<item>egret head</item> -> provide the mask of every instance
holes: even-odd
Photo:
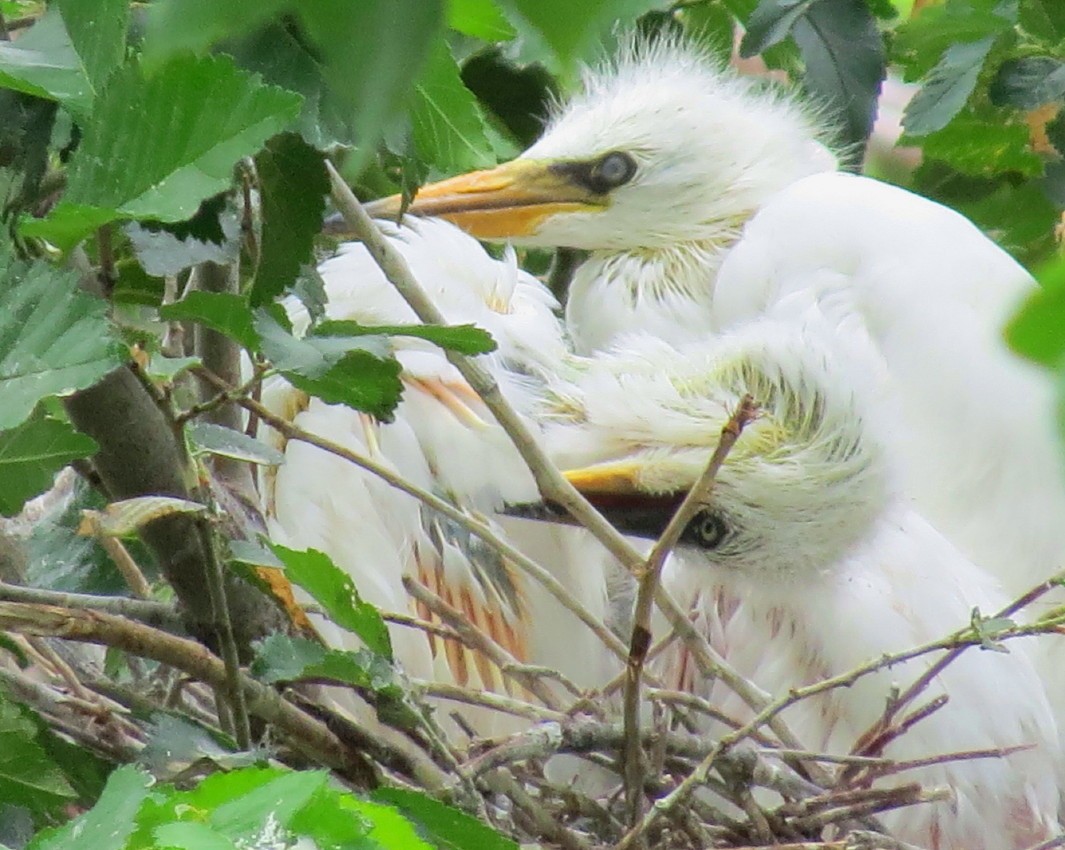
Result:
[[[753,81],[735,76],[697,48],[676,38],[633,39],[610,64],[585,72],[581,93],[554,109],[542,138],[512,163],[423,187],[409,209],[415,214],[444,216],[481,239],[509,239],[520,244],[618,250],[659,247],[689,241],[715,240],[734,232],[772,193],[807,174],[835,169],[835,158],[819,140],[814,119],[799,105]],[[371,208],[376,215],[396,214],[399,201],[387,200]]]
[[[686,530],[680,544],[703,550],[709,560],[724,568],[791,573],[827,568],[864,536],[887,500],[888,485],[879,450],[864,428],[860,406],[820,340],[765,320],[711,342],[677,348],[650,336],[627,337],[614,351],[584,362],[579,378],[554,386],[547,401],[548,431],[545,438],[570,481],[629,534],[654,538],[661,533],[677,505],[704,469],[730,415],[745,394],[752,395],[761,412],[743,431],[722,466],[707,501]]]

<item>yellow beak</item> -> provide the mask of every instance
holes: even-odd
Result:
[[[595,495],[642,495],[637,485],[639,466],[632,462],[618,461],[605,463],[583,468],[564,471],[563,476],[580,492],[594,502]]]
[[[604,198],[569,180],[564,173],[553,169],[550,162],[518,159],[492,169],[473,172],[421,187],[406,210],[413,215],[444,217],[477,238],[492,240],[534,235],[545,218],[561,213],[602,209],[608,204]],[[380,218],[399,218],[403,197],[395,195],[366,204],[369,215]]]

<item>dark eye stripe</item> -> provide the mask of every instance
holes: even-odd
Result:
[[[602,195],[608,194],[612,190],[632,180],[636,173],[637,165],[634,159],[627,153],[615,151],[591,161],[565,161],[552,164],[550,170],[583,187],[595,194]]]

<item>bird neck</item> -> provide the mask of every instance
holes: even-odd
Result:
[[[576,351],[589,353],[607,348],[622,334],[645,330],[675,341],[704,337],[711,327],[713,292],[717,271],[727,252],[739,237],[738,228],[724,230],[714,238],[676,242],[660,246],[594,251],[575,273],[567,298],[566,318]]]

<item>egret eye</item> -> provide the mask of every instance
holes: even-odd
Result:
[[[709,510],[704,510],[699,513],[691,520],[686,528],[682,537],[691,543],[705,549],[713,549],[719,546],[729,534],[729,529],[725,520],[719,513]]]
[[[591,176],[597,185],[597,190],[603,193],[627,183],[635,176],[637,165],[635,161],[629,154],[616,151],[605,155],[594,165]]]

